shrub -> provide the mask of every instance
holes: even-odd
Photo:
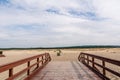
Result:
[[[60,56],[61,54],[61,50],[58,50],[57,52],[57,56]]]
[[[0,55],[2,55],[2,51],[0,51]]]

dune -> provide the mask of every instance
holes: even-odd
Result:
[[[90,49],[61,49],[61,56],[57,56],[57,52],[55,51],[58,49],[47,49],[41,50],[43,49],[31,50],[4,50],[3,53],[6,57],[0,57],[0,66],[2,66],[2,65],[10,63],[16,61],[29,57],[40,54],[45,53],[50,53],[51,57],[52,57],[52,61],[78,61],[77,59],[79,54],[81,53],[79,52],[84,52],[97,55],[102,56],[113,59],[118,60],[120,60],[120,48],[92,48]],[[8,78],[8,76],[7,72],[2,72],[4,73],[0,73],[0,80],[4,80],[7,76]],[[18,67],[15,68],[16,73],[18,70],[19,72],[19,70],[24,68],[26,64],[22,65]],[[119,70],[120,73],[120,68],[119,68],[112,66],[110,67],[116,70]],[[110,79],[115,80],[116,78],[110,74],[107,74],[112,78]]]

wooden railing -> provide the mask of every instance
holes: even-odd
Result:
[[[82,62],[84,64],[94,72],[100,77],[104,80],[110,80],[110,79],[106,74],[106,72],[110,73],[120,78],[120,73],[117,71],[113,70],[109,68],[108,68],[107,64],[112,64],[114,66],[120,67],[120,61],[107,58],[98,56],[96,55],[85,53],[80,53],[79,58],[78,56],[78,60]],[[99,60],[99,62],[95,61],[98,60]],[[102,71],[100,69],[101,67]]]
[[[21,60],[14,62],[4,65],[0,66],[0,73],[7,71],[8,71],[9,76],[8,77],[6,80],[13,80],[19,77],[20,77],[20,75],[27,73],[26,78],[25,76],[24,80],[29,80],[29,78],[31,78],[36,72],[37,74],[37,71],[41,70],[50,60],[51,62],[51,58],[49,54],[50,53],[45,53],[43,54],[42,54],[31,57]],[[25,66],[28,66],[24,69],[19,71],[20,72],[15,73],[14,68],[23,64],[27,63],[25,64],[28,64]],[[31,64],[31,63],[34,59],[35,60],[34,63]],[[34,66],[35,68],[32,70],[32,69]]]
[[[0,57],[5,57],[5,55],[0,54]]]

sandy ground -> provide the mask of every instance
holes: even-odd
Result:
[[[3,54],[7,57],[0,57],[0,66],[4,65],[5,64],[19,60],[32,56],[40,54],[47,52],[50,53],[51,57],[52,57],[52,61],[77,61],[78,55],[81,53],[79,52],[84,52],[97,55],[102,56],[113,59],[118,60],[120,60],[120,48],[110,48],[106,49],[104,48],[98,49],[100,48],[97,48],[93,49],[61,49],[61,56],[57,56],[57,54],[56,49],[48,50],[40,50],[42,49],[38,50],[40,49],[36,50],[7,50],[3,51]],[[9,75],[5,74],[8,72],[3,72],[5,73],[0,73],[0,80],[5,80],[3,79]],[[22,65],[20,67],[16,67],[15,71],[18,71],[24,67],[25,67],[26,64]],[[111,68],[118,70],[120,73],[120,68],[118,67],[116,67],[112,66]],[[115,79],[113,75],[112,78],[110,74],[109,76],[111,77],[111,80],[120,80],[120,79],[116,78]]]

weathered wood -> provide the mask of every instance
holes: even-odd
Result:
[[[103,75],[106,75],[106,71],[104,67],[103,70]],[[102,66],[105,67],[105,61],[102,60]]]
[[[89,56],[87,54],[87,64],[89,64]]]
[[[30,75],[34,73],[32,72],[34,72],[48,63],[51,59],[49,54],[50,53],[44,53],[46,54],[42,54],[31,57],[24,59],[13,62],[8,64],[2,65],[0,67],[0,73],[4,72],[5,71],[9,70],[9,77],[5,80],[14,80],[14,78],[18,77],[25,72],[27,72],[27,77],[32,76]],[[24,64],[27,63],[27,68],[24,69],[14,74],[13,72],[14,70],[13,71],[14,67],[19,66],[23,64]],[[33,69],[35,70],[31,72],[33,73],[30,73],[30,69],[35,66],[36,64],[37,66],[37,68]],[[30,63],[32,60],[36,59],[37,59],[37,62],[31,65]],[[41,57],[45,57],[43,56],[48,56],[44,58],[50,58],[50,59],[47,59],[41,58],[41,60],[38,59]],[[42,63],[41,67],[40,65],[39,67],[39,63]],[[48,61],[43,61],[46,60]]]
[[[94,62],[94,57],[92,57],[92,67],[94,68],[95,67]]]
[[[53,61],[51,62],[47,65],[40,71],[36,72],[38,73],[36,74],[31,78],[27,79],[30,80],[102,80],[101,78],[97,76],[97,75],[84,65],[82,63],[75,61]]]
[[[9,77],[13,76],[13,68],[12,68],[10,69],[9,70]]]
[[[30,65],[30,61],[27,62],[27,66],[29,69]],[[30,69],[27,70],[27,75],[31,74],[30,73]]]
[[[109,79],[106,74],[106,71],[112,73],[112,74],[117,76],[120,77],[120,73],[111,69],[104,65],[107,65],[104,63],[109,63],[115,65],[120,66],[120,61],[107,58],[95,55],[86,53],[80,53],[79,58],[78,56],[78,60],[82,62],[91,69],[95,72],[97,73],[95,74],[97,74],[101,77],[106,80],[110,80]],[[102,64],[95,62],[95,59],[101,60],[102,62]],[[99,68],[98,70],[96,66],[100,67],[101,69],[102,67],[102,72],[100,72]],[[91,61],[88,57],[92,57],[92,59]],[[89,63],[89,62],[92,63],[92,67]],[[85,56],[88,56],[86,57],[88,58],[83,57]],[[87,62],[84,61],[86,60]],[[80,57],[81,55],[82,57]]]
[[[37,58],[37,63],[38,61],[37,67],[38,69],[39,65],[39,58]]]

